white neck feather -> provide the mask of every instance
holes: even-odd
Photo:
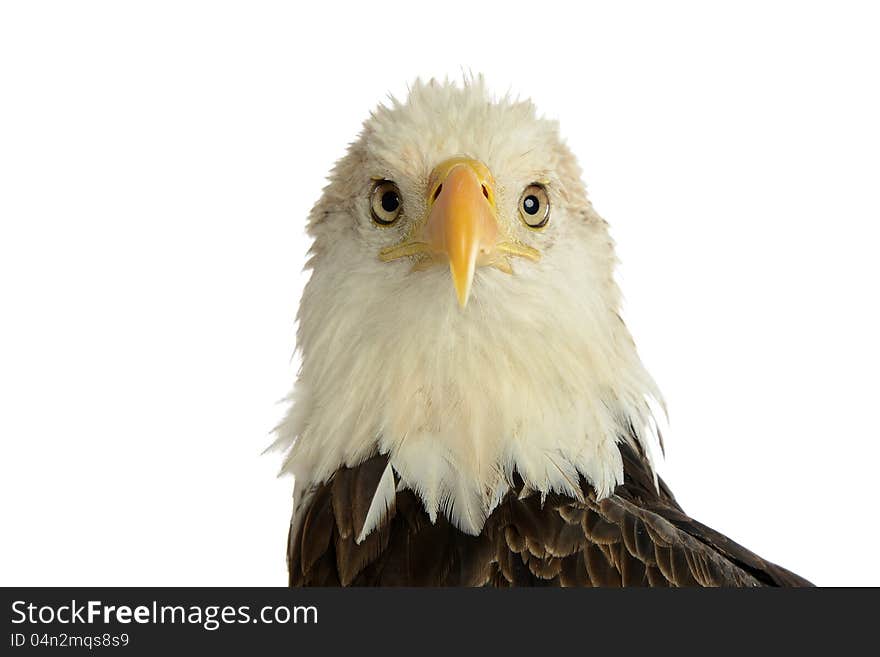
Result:
[[[613,304],[598,308],[581,286],[596,284],[588,278],[548,288],[539,272],[521,271],[515,286],[498,270],[479,270],[470,304],[463,310],[457,306],[447,269],[409,274],[405,269],[389,273],[388,285],[370,289],[340,279],[330,270],[315,271],[303,297],[300,337],[303,361],[290,412],[278,429],[279,443],[291,448],[284,468],[293,474],[300,493],[327,479],[342,466],[354,466],[376,453],[388,454],[402,486],[417,492],[432,520],[440,512],[466,533],[476,534],[507,489],[516,470],[527,487],[544,494],[553,491],[577,496],[580,474],[604,497],[624,478],[617,441],[636,439],[650,455],[647,438],[654,427],[648,401],[660,395],[638,359],[633,343]],[[419,285],[408,285],[408,276],[420,276]],[[579,257],[576,251],[560,254],[554,257]]]

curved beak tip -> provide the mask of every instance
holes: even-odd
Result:
[[[484,187],[474,168],[482,165],[468,161],[461,162],[454,160],[440,167],[449,167],[441,179],[442,183],[438,196],[432,199],[427,228],[428,241],[437,252],[445,254],[448,259],[456,296],[460,307],[464,309],[468,301],[479,254],[491,252],[497,236],[497,225],[494,210],[484,191]]]

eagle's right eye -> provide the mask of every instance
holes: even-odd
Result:
[[[388,226],[393,224],[398,218],[400,214],[402,205],[399,190],[394,182],[385,180],[376,183],[371,194],[371,212],[373,221],[380,226]]]

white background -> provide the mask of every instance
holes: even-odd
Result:
[[[664,475],[688,512],[754,550],[824,585],[879,585],[876,475],[880,448],[877,420],[880,132],[878,19],[868,3],[603,4],[445,2],[437,3],[183,3],[5,2],[0,9],[0,493],[2,499],[0,581],[6,585],[276,585],[286,583],[284,554],[292,482],[275,478],[280,456],[262,454],[295,374],[294,315],[304,278],[304,220],[330,169],[376,103],[420,76],[483,72],[494,89],[533,97],[544,114],[557,119],[582,164],[595,206],[610,222],[619,250],[626,319],[671,408]]]

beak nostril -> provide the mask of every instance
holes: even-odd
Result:
[[[442,190],[442,184],[436,188],[432,196],[432,202],[436,200],[439,196]]]
[[[481,184],[482,190],[482,192],[484,196],[488,201],[489,197],[489,192],[487,187],[484,183],[482,186]]]

